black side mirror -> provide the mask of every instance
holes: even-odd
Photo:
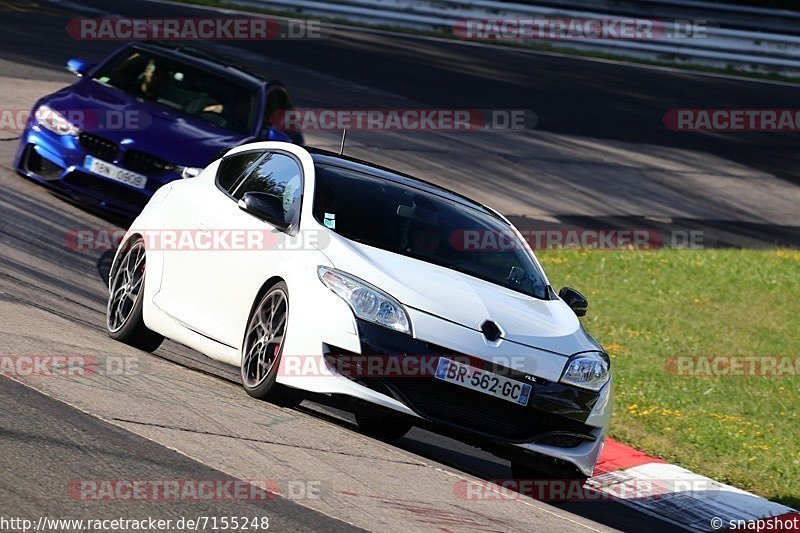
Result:
[[[291,223],[286,222],[281,200],[270,194],[255,192],[247,192],[238,203],[239,208],[258,218],[267,222],[285,233],[291,227]]]
[[[74,59],[69,59],[66,66],[68,70],[77,76],[82,77],[94,67],[94,65],[83,59],[73,58]]]
[[[585,315],[588,309],[588,301],[581,293],[569,287],[563,287],[559,292],[559,297],[572,309],[576,316],[581,317]]]

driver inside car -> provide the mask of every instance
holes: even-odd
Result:
[[[169,74],[166,68],[162,66],[160,67],[156,65],[155,61],[150,60],[147,64],[144,70],[139,77],[140,84],[139,88],[142,96],[150,100],[157,100],[160,96],[160,90],[163,86]]]
[[[435,254],[438,250],[441,243],[441,237],[439,231],[434,227],[423,224],[416,224],[409,233],[408,245],[406,251],[419,256],[430,256]]]

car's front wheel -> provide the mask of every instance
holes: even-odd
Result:
[[[118,255],[119,259],[113,266],[109,278],[109,296],[107,304],[107,330],[111,338],[145,351],[155,351],[164,340],[163,336],[147,328],[143,319],[143,311],[146,253],[144,242],[141,238],[134,237],[126,242]]]
[[[278,282],[267,290],[259,299],[251,315],[246,332],[242,349],[241,377],[243,386],[248,395],[283,406],[291,407],[301,404],[303,397],[302,392],[297,389],[282,386],[276,382],[278,370],[283,350],[289,314],[289,301],[288,288],[284,282]]]

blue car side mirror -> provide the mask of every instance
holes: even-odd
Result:
[[[281,131],[271,127],[267,126],[262,131],[260,138],[264,140],[270,141],[274,141],[291,142],[291,138],[287,135]]]
[[[298,131],[294,131],[284,132],[266,125],[259,136],[259,140],[276,141],[289,142],[300,145],[304,145],[304,139],[302,133]]]
[[[81,77],[87,73],[94,65],[82,59],[77,58],[73,58],[68,60],[66,66],[68,70],[76,75],[76,76]]]

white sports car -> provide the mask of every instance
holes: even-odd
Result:
[[[284,405],[298,405],[305,391],[350,398],[359,426],[367,433],[385,439],[399,438],[415,425],[431,428],[510,459],[515,477],[526,478],[542,472],[560,476],[590,476],[600,453],[610,417],[611,380],[608,356],[577,319],[587,311],[587,301],[570,287],[555,293],[530,247],[507,219],[484,205],[424,181],[348,157],[280,142],[259,142],[235,148],[196,177],[172,182],[159,189],[128,231],[117,252],[110,273],[107,328],[113,338],[151,352],[167,337],[193,348],[214,359],[240,367],[243,386],[249,395]]]

